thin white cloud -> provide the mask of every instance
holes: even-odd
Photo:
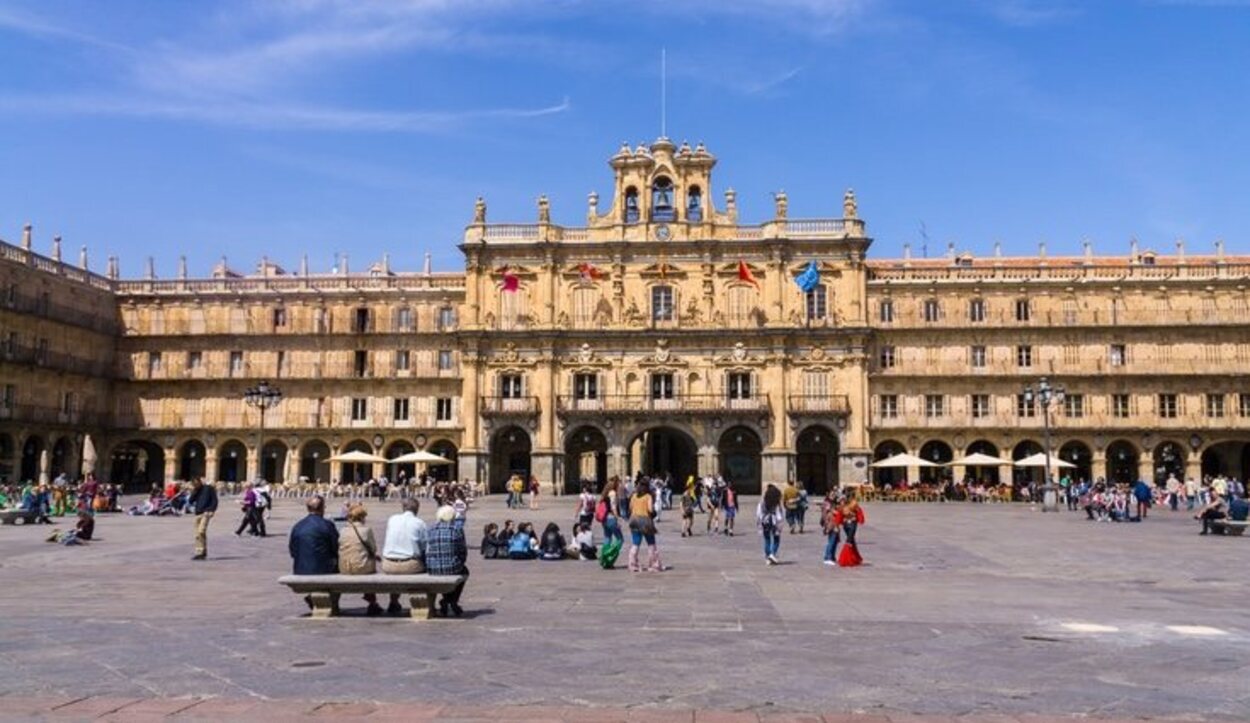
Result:
[[[745,83],[742,87],[742,91],[749,95],[759,95],[768,93],[778,88],[799,75],[802,70],[802,67],[795,67],[776,76],[769,78],[757,81]]]

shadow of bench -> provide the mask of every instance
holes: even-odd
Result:
[[[312,604],[311,618],[326,619],[333,617],[335,597],[346,594],[396,595],[409,598],[411,619],[424,620],[432,617],[436,596],[450,591],[467,578],[463,576],[418,574],[414,575],[391,575],[379,573],[363,575],[286,575],[278,579],[279,584],[285,585],[297,594],[306,595]]]
[[[1246,521],[1236,521],[1224,519],[1210,521],[1210,527],[1215,534],[1235,536],[1242,536],[1250,522]]]
[[[30,510],[25,510],[15,509],[13,510],[7,510],[0,512],[0,524],[11,525],[16,525],[18,520],[21,519],[23,524],[32,524],[36,522],[38,518],[37,512]]]

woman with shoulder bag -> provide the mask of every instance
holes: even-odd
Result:
[[[376,564],[378,559],[377,548],[373,531],[365,522],[367,511],[363,504],[354,504],[348,508],[346,529],[339,536],[339,573],[347,575],[363,575],[376,573]],[[380,615],[384,611],[377,602],[375,594],[370,593],[362,595],[368,604],[367,615]]]
[[[757,522],[761,531],[766,562],[769,566],[779,564],[777,556],[781,537],[780,528],[786,517],[781,492],[774,484],[769,484],[757,508]]]
[[[639,560],[640,547],[644,538],[649,548],[648,570],[659,573],[665,569],[661,560],[656,538],[657,532],[654,520],[655,514],[655,502],[649,491],[649,485],[636,485],[635,491],[629,502],[630,519],[629,521],[632,543],[629,555],[629,570],[636,572],[641,571]]]

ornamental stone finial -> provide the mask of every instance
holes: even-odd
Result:
[[[779,220],[787,218],[788,212],[788,196],[784,190],[780,190],[774,194],[775,210],[775,218]]]
[[[28,223],[23,226],[22,246],[25,251],[31,251],[32,249],[33,224]]]
[[[843,219],[854,219],[858,218],[857,213],[857,203],[854,190],[849,187],[844,194],[843,207]]]
[[[481,225],[486,223],[486,202],[482,196],[478,196],[475,202],[474,210],[473,223],[476,225]]]
[[[83,270],[88,270],[88,250],[86,244],[80,247],[79,268]]]
[[[62,256],[61,252],[62,240],[61,236],[58,235],[53,237],[52,252],[52,259],[60,263]]]
[[[537,203],[538,209],[538,220],[540,224],[546,224],[550,223],[550,204],[548,198],[545,194],[539,196]]]

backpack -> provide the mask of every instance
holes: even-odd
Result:
[[[594,520],[600,523],[604,523],[608,515],[608,502],[604,499],[600,499],[596,505],[594,512]]]
[[[254,508],[259,509],[264,509],[269,506],[268,494],[259,491],[255,496]]]

